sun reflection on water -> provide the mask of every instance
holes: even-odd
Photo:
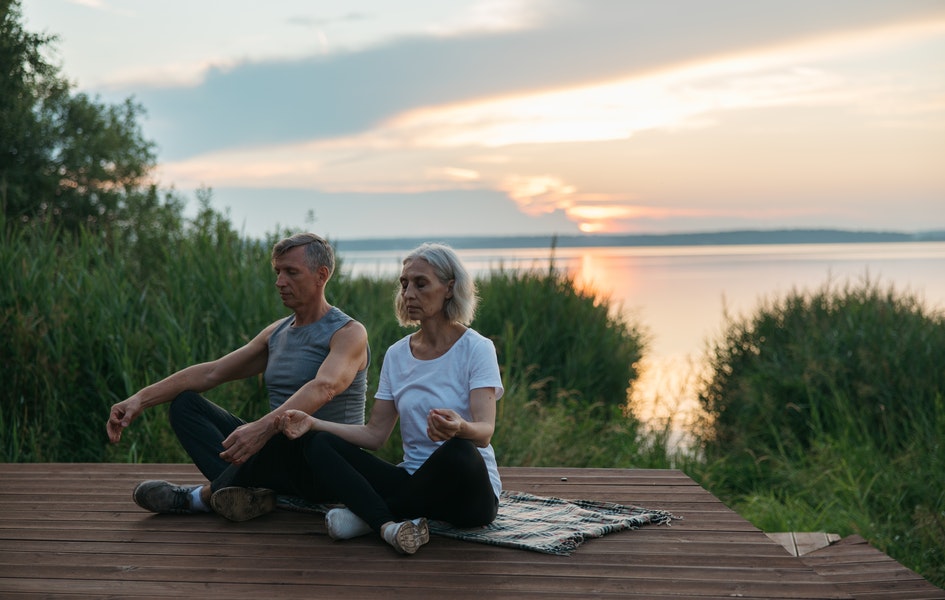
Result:
[[[628,401],[635,415],[651,429],[671,428],[673,440],[686,445],[700,412],[697,397],[698,382],[707,361],[703,358],[707,347],[723,333],[725,315],[738,316],[752,313],[763,299],[783,296],[787,292],[819,288],[826,283],[859,282],[864,276],[902,292],[918,292],[928,305],[945,311],[945,242],[914,243],[780,244],[763,245],[465,249],[457,251],[472,274],[483,277],[500,268],[509,271],[553,269],[572,278],[577,288],[607,301],[613,313],[643,332],[648,344]],[[341,255],[343,268],[353,275],[396,278],[407,250],[346,252]]]

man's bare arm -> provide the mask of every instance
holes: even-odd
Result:
[[[106,425],[108,436],[112,443],[119,442],[123,430],[127,427],[147,408],[168,402],[184,391],[204,392],[225,382],[257,375],[265,370],[268,356],[268,340],[277,323],[273,323],[261,332],[245,345],[215,360],[190,366],[140,390],[127,399],[112,406]]]
[[[262,448],[265,443],[280,430],[281,415],[287,410],[293,409],[312,414],[330,401],[336,395],[349,387],[360,370],[366,368],[368,360],[368,341],[367,332],[363,325],[356,321],[351,321],[335,333],[330,342],[330,351],[314,378],[303,386],[280,406],[260,419],[237,428],[232,434],[223,441],[224,451],[221,455],[223,459],[235,464],[242,464]]]

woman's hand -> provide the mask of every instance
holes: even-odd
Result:
[[[314,418],[304,412],[297,410],[286,410],[281,417],[281,429],[284,435],[290,439],[297,439],[309,431],[314,429],[316,423]]]
[[[458,413],[450,409],[433,409],[428,413],[427,422],[427,433],[429,438],[434,442],[445,441],[457,436],[461,433],[466,422]]]
[[[456,437],[471,440],[477,447],[484,448],[490,444],[495,427],[496,401],[494,387],[472,389],[470,393],[470,420],[466,420],[454,410],[448,409],[432,409],[427,415],[427,435],[434,442],[446,441]]]

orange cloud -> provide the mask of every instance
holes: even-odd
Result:
[[[620,227],[619,223],[643,218],[659,219],[682,215],[692,216],[696,212],[688,209],[670,209],[643,205],[630,194],[580,193],[577,187],[550,175],[532,176],[516,175],[504,178],[498,185],[516,204],[523,213],[534,216],[562,210],[569,219],[577,224],[580,230],[587,233],[626,230],[626,224]]]
[[[518,206],[524,213],[534,216],[551,213],[557,210],[566,209],[572,204],[571,196],[575,191],[574,187],[553,176],[528,176],[512,175],[505,178],[498,184],[498,188],[506,193]]]

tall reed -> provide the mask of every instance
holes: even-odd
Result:
[[[74,235],[32,228],[4,227],[0,263],[0,323],[7,343],[0,347],[0,360],[12,367],[0,401],[4,430],[5,460],[94,461],[114,458],[104,439],[104,419],[111,404],[180,367],[212,358],[243,344],[260,328],[286,311],[262,291],[271,286],[267,251],[230,234],[220,236],[198,228],[191,235],[149,248],[150,269],[142,269],[134,249],[104,242],[100,236],[81,233]],[[158,415],[146,414],[130,436],[134,456],[148,455],[143,449],[156,443],[174,449],[169,436]],[[243,393],[222,391],[222,403],[237,406],[248,396],[263,397],[260,381],[238,384]],[[178,450],[160,457],[183,459]]]
[[[244,344],[269,323],[288,314],[276,295],[268,254],[273,238],[261,244],[240,238],[224,217],[205,207],[191,223],[180,222],[181,229],[122,238],[119,244],[85,232],[74,236],[28,227],[2,227],[3,251],[0,260],[0,321],[7,343],[0,352],[0,358],[16,367],[0,398],[3,460],[25,461],[187,461],[167,424],[164,406],[145,412],[116,447],[106,443],[103,426],[110,406],[144,386],[190,364],[213,359]],[[496,342],[508,391],[501,402],[497,439],[506,439],[505,464],[633,465],[639,424],[623,410],[643,346],[637,330],[609,312],[594,296],[575,289],[570,280],[551,271],[518,275],[507,273],[478,281],[483,301],[473,326]],[[411,331],[398,326],[392,308],[397,281],[346,277],[342,257],[327,291],[328,299],[367,326],[372,353],[368,394],[373,394],[386,347]],[[248,419],[258,418],[268,407],[263,381],[259,377],[226,385],[207,393],[212,400]],[[398,435],[381,452],[393,460],[401,459]],[[545,423],[549,438],[538,444],[527,441]],[[588,438],[588,445],[571,443],[580,436]],[[583,335],[575,334],[573,323],[581,322]],[[616,434],[603,442],[600,434],[608,430]]]

